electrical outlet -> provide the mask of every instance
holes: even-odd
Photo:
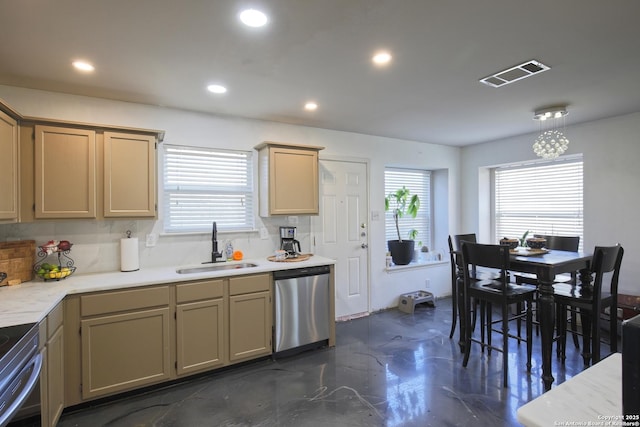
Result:
[[[153,247],[156,245],[157,241],[157,235],[152,233],[146,235],[146,247]]]
[[[260,239],[265,240],[267,240],[269,237],[268,231],[266,227],[261,227],[259,231],[260,233]]]
[[[426,278],[428,279],[425,279],[425,288],[428,289],[430,288],[430,279]]]

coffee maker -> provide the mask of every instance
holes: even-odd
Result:
[[[294,258],[298,256],[301,251],[300,242],[296,238],[296,227],[280,227],[280,241],[281,239],[280,249],[286,251],[289,258]]]

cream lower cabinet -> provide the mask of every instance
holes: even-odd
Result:
[[[64,304],[64,367],[57,372],[64,372],[64,405],[71,406],[107,396],[270,355],[272,351],[272,281],[270,272],[250,275],[219,278],[68,296]]]
[[[176,368],[178,376],[185,375],[218,367],[224,365],[226,361],[226,313],[224,307],[224,280],[218,279],[181,284],[176,284]]]
[[[231,277],[229,281],[229,358],[232,363],[272,354],[272,317],[271,288],[271,274],[260,274],[247,276]]]
[[[43,370],[41,376],[40,394],[41,408],[41,426],[55,426],[59,419],[65,406],[64,391],[65,382],[64,357],[63,305],[61,302],[57,307],[52,310],[47,317],[47,334],[46,343],[43,349]]]
[[[171,379],[171,357],[170,332],[171,318],[169,304],[170,298],[168,285],[159,287],[141,288],[82,296],[80,299],[81,323],[82,399],[90,399],[125,391]]]

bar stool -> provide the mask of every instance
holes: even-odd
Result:
[[[466,242],[462,242],[462,249],[465,311],[470,306],[472,299],[481,301],[489,306],[486,323],[482,322],[487,328],[487,341],[474,339],[469,316],[465,316],[466,322],[465,353],[463,361],[463,367],[467,366],[469,360],[471,344],[473,342],[479,343],[483,349],[487,348],[502,352],[503,356],[503,386],[508,387],[508,339],[513,338],[521,342],[522,338],[509,334],[509,321],[523,317],[526,317],[527,345],[527,372],[531,371],[532,341],[532,316],[531,305],[537,287],[529,285],[520,285],[509,283],[509,247],[501,245],[489,245]],[[474,280],[471,272],[478,266],[499,270],[499,279],[489,280]],[[502,315],[500,321],[495,322],[501,325],[500,329],[492,329],[491,310],[492,305],[500,307]],[[502,347],[493,346],[491,342],[491,335],[493,331],[501,333],[503,338]],[[513,304],[520,304],[525,303],[526,312],[510,315],[509,307]]]

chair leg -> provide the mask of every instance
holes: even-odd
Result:
[[[475,309],[472,309],[473,305],[473,301],[471,298],[467,298],[464,285],[464,281],[458,277],[455,287],[457,294],[457,299],[456,303],[458,315],[460,320],[459,335],[459,343],[460,352],[464,353],[464,348],[466,337],[466,331],[465,329],[471,322],[470,318],[473,311],[473,324],[475,327]]]
[[[472,330],[475,330],[477,321],[477,317],[479,308],[479,301],[474,299],[472,302],[473,308],[473,315],[472,322],[471,326]]]
[[[491,346],[492,344],[492,307],[491,303],[487,303],[486,306],[486,321],[487,343],[488,346],[487,349],[487,353],[490,357],[492,350]]]
[[[571,311],[570,320],[573,342],[576,349],[579,349],[579,342],[577,330],[577,321],[576,314],[574,310]]]
[[[562,323],[561,314],[562,305],[558,303],[555,304],[556,310],[556,327],[555,325],[556,333],[556,355],[559,360],[562,355],[562,346],[561,342],[562,338],[562,334],[561,327]]]
[[[503,387],[508,387],[508,357],[509,353],[508,348],[508,340],[509,338],[508,333],[509,327],[508,322],[508,314],[509,306],[503,303],[502,308],[502,331],[503,341],[502,345],[503,367]]]
[[[599,310],[594,313],[592,322],[591,327],[591,343],[592,347],[591,362],[592,365],[598,363],[600,360],[601,353],[600,348],[601,348],[600,339],[600,320],[599,318],[601,311]]]
[[[485,349],[484,342],[485,344],[485,334],[486,304],[483,300],[479,303],[480,305],[480,330],[481,352],[484,353]]]
[[[617,302],[614,297],[611,307],[610,305],[609,327],[609,331],[610,349],[611,353],[617,353]]]
[[[527,372],[531,372],[532,365],[531,361],[532,357],[533,339],[533,320],[532,305],[530,300],[526,305],[527,309],[526,318],[527,347]]]
[[[582,325],[583,337],[583,350],[582,354],[585,368],[591,365],[592,354],[591,349],[591,342],[592,326],[591,313],[586,310],[580,309],[580,316]]]
[[[535,299],[531,304],[535,315],[536,326],[535,324],[536,331],[536,336],[540,336],[540,327],[539,308],[537,302],[537,293],[535,297]]]
[[[521,318],[519,315],[523,313],[523,306],[522,302],[518,302],[517,304],[516,302],[516,311],[518,315],[518,317],[516,321],[517,327],[518,346],[520,344],[521,334]]]
[[[449,339],[452,339],[454,335],[457,323],[458,315],[457,293],[457,291],[452,294],[452,324],[450,332]]]
[[[475,301],[465,300],[467,306],[463,308],[467,311],[464,317],[465,321],[465,328],[464,345],[463,354],[464,352],[463,362],[462,366],[466,368],[469,360],[471,344],[471,338],[473,331],[471,327],[472,321],[475,326],[475,313],[477,310],[477,306],[474,312],[474,317],[473,321],[469,315],[468,306],[475,305]]]

